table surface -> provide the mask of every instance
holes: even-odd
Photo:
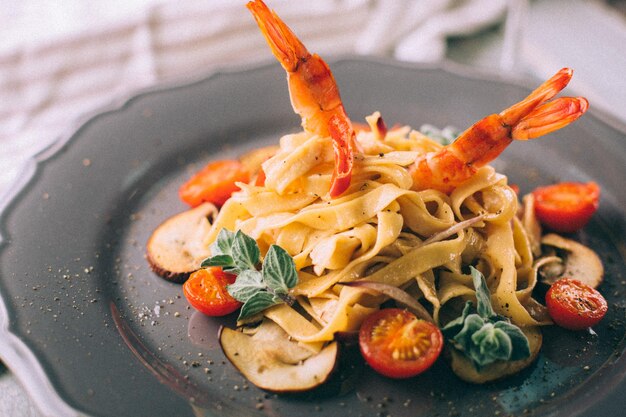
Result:
[[[576,32],[579,39],[590,38],[601,40],[611,39],[620,49],[626,39],[626,0],[610,0],[606,2],[608,6],[579,1],[572,2],[567,0],[552,1],[544,0],[531,2],[527,14],[527,21],[523,31],[523,42],[515,59],[519,61],[522,73],[543,77],[545,72],[552,69],[544,68],[534,59],[538,56],[551,56],[550,62],[562,62],[566,65],[579,69],[585,68],[590,75],[595,64],[599,73],[608,74],[609,81],[593,85],[586,95],[594,103],[593,97],[597,95],[603,109],[626,123],[626,107],[622,105],[626,100],[626,85],[623,76],[626,65],[626,56],[622,54],[609,60],[597,60],[591,55],[594,51],[584,51],[580,54],[562,44]],[[505,27],[498,25],[473,36],[448,40],[447,60],[493,72],[495,67],[501,66]],[[25,417],[42,417],[17,379],[4,364],[0,361],[0,416]],[[616,85],[611,81],[612,77],[621,85]],[[561,16],[555,22],[554,15]],[[588,83],[582,83],[589,89]]]

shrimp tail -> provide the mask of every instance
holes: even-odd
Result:
[[[587,100],[582,97],[563,97],[543,104],[536,108],[523,118],[512,128],[511,137],[516,140],[522,140],[533,139],[545,135],[568,125],[576,120],[587,111],[589,105]]]
[[[245,6],[250,10],[254,17],[273,54],[287,72],[294,72],[298,67],[300,60],[305,60],[311,55],[303,44],[291,30],[278,16],[275,12],[270,9],[261,1],[251,1]]]
[[[569,68],[563,68],[554,75],[543,83],[528,95],[526,98],[506,109],[499,114],[503,122],[509,126],[513,126],[518,123],[521,119],[525,117],[534,109],[556,96],[559,92],[566,87],[573,75],[573,70]]]

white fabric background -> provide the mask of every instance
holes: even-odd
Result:
[[[79,116],[146,86],[205,73],[217,67],[271,59],[269,50],[243,0],[189,0],[185,1],[151,0],[111,0],[100,2],[69,0],[50,2],[24,0],[20,2],[2,2],[0,8],[2,21],[9,22],[0,31],[0,198],[17,178],[25,159],[45,148],[60,135],[67,133]],[[414,61],[436,61],[444,58],[447,36],[461,36],[500,22],[506,14],[507,0],[327,0],[305,1],[269,0],[268,4],[293,28],[310,49],[324,56],[348,53],[387,55]]]
[[[247,0],[108,0],[99,2],[84,0],[21,0],[0,2],[0,201],[17,179],[26,160],[75,127],[81,115],[88,114],[114,100],[127,97],[137,90],[155,84],[207,74],[214,68],[273,59],[250,14],[244,7]],[[468,63],[517,75],[531,73],[544,80],[564,65],[576,68],[576,74],[569,87],[590,99],[592,105],[626,122],[626,54],[622,52],[626,37],[626,20],[599,0],[387,0],[320,0],[312,1],[268,0],[269,5],[280,14],[312,50],[326,56],[348,53],[383,55],[410,61],[438,61],[446,57],[449,38],[454,37]],[[497,59],[492,54],[473,60],[477,39],[487,45],[490,36],[475,37],[476,33],[500,25]]]

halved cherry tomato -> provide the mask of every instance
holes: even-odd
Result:
[[[217,267],[213,267],[206,269],[201,269],[192,273],[183,286],[183,292],[188,301],[194,308],[208,316],[221,316],[229,314],[237,310],[242,304],[231,296],[226,289],[226,285],[234,283],[236,276],[222,271],[222,269]]]
[[[563,278],[555,282],[549,289],[546,294],[546,304],[549,314],[557,325],[572,330],[581,330],[595,325],[603,318],[606,313],[608,308],[607,303],[603,296],[595,289],[577,280],[567,278]]]
[[[233,192],[240,190],[235,182],[247,182],[251,179],[248,171],[241,162],[234,160],[223,160],[221,161],[211,162],[180,187],[179,194],[181,200],[193,207],[197,206],[204,202],[210,202],[218,206],[222,205],[229,199]]]
[[[535,213],[539,221],[549,228],[557,232],[569,233],[582,229],[598,208],[600,193],[600,188],[595,182],[583,183],[566,182],[544,187],[537,188],[533,193],[535,200]]]
[[[443,347],[443,335],[437,326],[429,322],[417,319],[415,315],[405,310],[399,309],[383,309],[367,317],[360,328],[359,337],[359,343],[361,352],[368,364],[375,370],[381,374],[393,378],[408,378],[420,374],[426,370],[436,361]]]

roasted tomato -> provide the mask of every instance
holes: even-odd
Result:
[[[603,318],[606,313],[608,308],[607,303],[603,296],[595,289],[577,280],[567,278],[563,278],[555,282],[549,289],[546,294],[546,304],[549,314],[557,325],[572,330],[581,330],[595,325]]]
[[[250,175],[248,171],[241,162],[234,160],[224,160],[209,163],[179,188],[179,195],[181,200],[193,207],[197,206],[204,202],[209,202],[214,204],[219,207],[225,203],[235,191],[239,190],[239,187],[234,183],[241,182],[247,183],[250,179]]]
[[[595,182],[582,183],[565,182],[544,187],[537,188],[533,193],[535,200],[535,213],[540,222],[549,228],[557,232],[568,233],[574,232],[584,227],[598,208],[600,193],[600,188]]]
[[[443,335],[437,326],[429,322],[419,319],[413,314],[403,309],[383,309],[369,316],[362,324],[359,334],[359,343],[361,352],[368,364],[375,370],[381,374],[393,378],[408,378],[420,374],[429,368],[439,356],[443,346]]]
[[[236,276],[228,273],[223,272],[221,268],[215,267],[205,269],[201,269],[191,274],[188,280],[183,284],[183,293],[191,305],[199,311],[209,316],[221,316],[229,314],[238,309],[242,304],[231,296],[226,289],[227,285],[234,283]]]

